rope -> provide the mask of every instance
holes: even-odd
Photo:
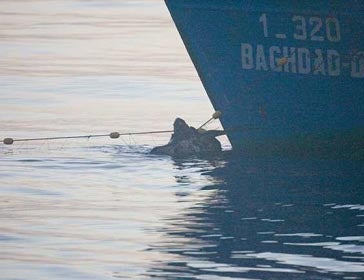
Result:
[[[86,139],[102,137],[109,137],[112,139],[116,139],[120,137],[121,136],[142,135],[151,134],[155,134],[170,133],[174,131],[172,130],[161,130],[159,131],[155,131],[133,132],[122,133],[116,132],[112,132],[108,134],[94,134],[86,135],[64,136],[51,137],[31,138],[26,138],[20,139],[6,138],[3,140],[3,144],[7,145],[11,145],[15,142],[19,142],[38,141],[52,140],[73,139]]]
[[[122,133],[116,132],[112,132],[108,134],[94,134],[86,135],[64,136],[51,137],[31,138],[25,138],[19,139],[7,138],[3,139],[3,144],[7,145],[11,145],[15,142],[19,142],[40,141],[54,140],[75,139],[86,139],[104,137],[109,137],[112,139],[117,139],[121,137],[119,136],[123,136],[144,135],[157,134],[170,133],[175,132],[172,130],[160,130],[156,131],[152,131],[134,132],[128,132]],[[220,111],[216,111],[209,120],[199,127],[198,129],[200,129],[207,124],[213,120],[221,117],[221,113]]]
[[[15,142],[43,141],[51,140],[80,139],[85,139],[105,137],[109,137],[112,139],[117,139],[122,136],[145,135],[157,134],[172,133],[175,131],[173,130],[158,130],[156,131],[129,132],[118,133],[120,132],[112,132],[108,134],[93,134],[85,135],[63,136],[52,137],[30,138],[22,138],[18,139],[8,138],[3,139],[3,144],[7,145],[11,145]],[[236,127],[234,128],[229,128],[224,130],[218,131],[213,132],[219,132],[219,135],[223,135],[229,132],[236,132],[256,130],[262,129],[258,127]],[[204,131],[202,128],[210,122],[215,119],[219,119],[222,114],[220,111],[216,111],[209,120],[200,126],[197,130],[202,133],[207,133],[210,131]]]
[[[215,111],[215,112],[209,120],[208,120],[204,123],[198,128],[196,129],[199,130],[200,130],[209,123],[213,120],[215,119],[219,119],[221,117],[222,113],[219,111]]]

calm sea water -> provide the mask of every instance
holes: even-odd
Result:
[[[125,137],[119,140],[101,139],[25,143],[8,146],[0,145],[0,279],[298,279],[364,279],[364,223],[363,166],[362,162],[324,161],[251,160],[226,152],[221,158],[176,160],[147,154],[153,146],[168,141],[169,135],[138,137]],[[163,2],[150,0],[65,1],[3,0],[0,4],[0,137],[33,137],[169,129],[176,115],[182,117],[195,127],[207,120],[213,111]]]

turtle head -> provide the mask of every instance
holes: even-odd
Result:
[[[189,128],[189,127],[185,121],[184,120],[180,118],[176,118],[174,122],[174,130],[175,132],[178,131],[184,130]]]
[[[184,120],[180,118],[176,118],[176,120],[174,122],[174,134],[175,136],[179,136],[188,135],[190,132],[190,128]]]

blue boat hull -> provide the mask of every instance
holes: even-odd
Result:
[[[299,1],[258,0],[254,1],[232,0],[228,1],[208,0],[166,0],[167,5],[214,108],[223,112],[221,121],[225,129],[231,131],[228,135],[234,149],[253,155],[333,156],[363,158],[364,143],[364,2],[352,0],[346,1]]]

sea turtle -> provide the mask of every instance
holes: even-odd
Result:
[[[189,126],[187,124],[183,119],[177,118],[174,122],[174,131],[168,144],[163,146],[159,146],[152,149],[151,153],[154,154],[165,155],[169,155],[175,157],[184,157],[194,155],[201,155],[212,154],[221,152],[221,144],[215,137],[226,134],[224,131],[214,130],[207,131],[201,129],[197,130],[196,128]]]

